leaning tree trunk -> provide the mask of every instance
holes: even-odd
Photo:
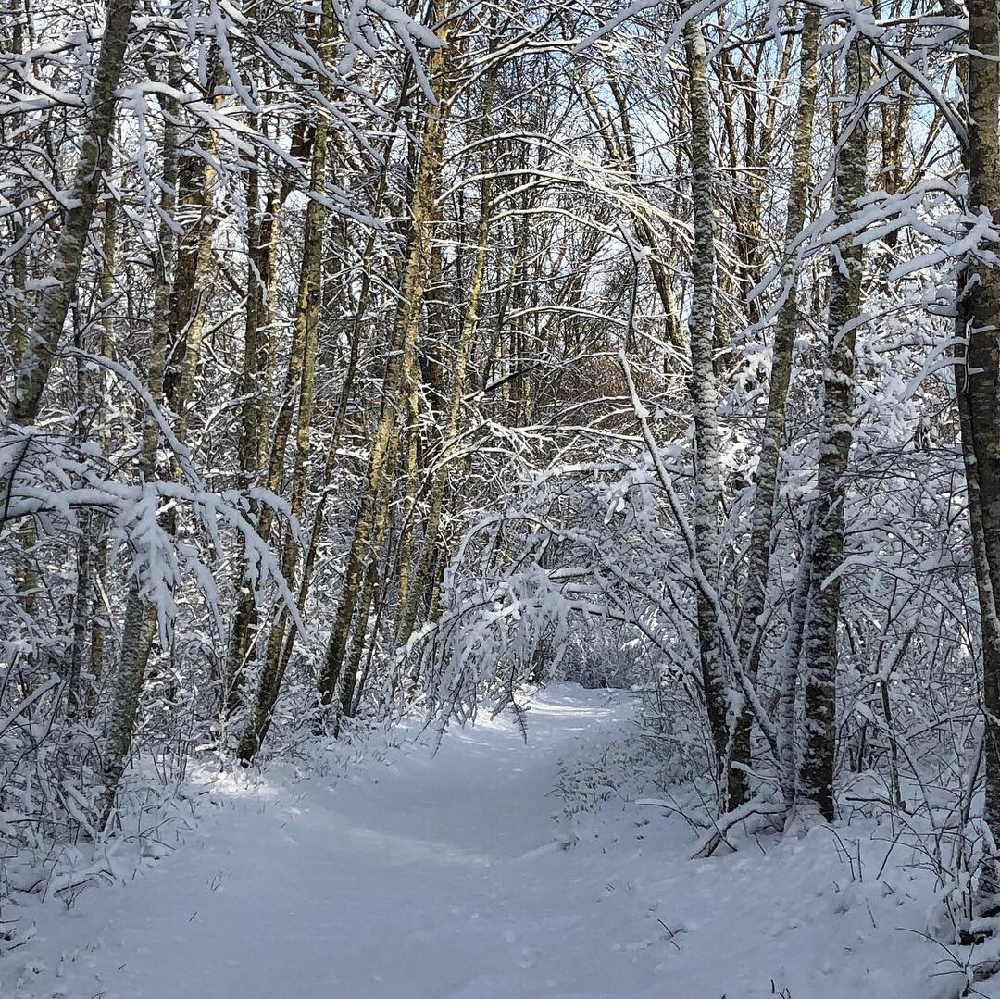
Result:
[[[967,340],[965,377],[958,382],[966,397],[961,403],[964,453],[969,466],[969,508],[983,620],[983,679],[985,796],[984,820],[995,843],[1000,843],[1000,641],[996,597],[1000,589],[1000,270],[987,261],[975,258],[970,265],[964,304]],[[968,119],[969,214],[1000,218],[1000,148],[997,114],[1000,93],[997,0],[969,0]],[[995,854],[984,857],[977,908],[980,915],[992,918],[1000,913],[1000,862]]]
[[[812,541],[812,558],[807,627],[804,643],[803,681],[805,713],[796,789],[795,816],[807,824],[818,819],[834,819],[835,724],[838,656],[837,631],[840,608],[840,569],[843,562],[845,521],[845,476],[851,447],[854,418],[854,374],[856,331],[860,321],[863,250],[850,233],[841,238],[832,257],[828,349],[823,372],[823,421],[818,462],[818,481]],[[845,94],[854,98],[843,103],[842,146],[837,160],[835,205],[840,226],[849,224],[859,198],[866,192],[868,140],[867,108],[862,106],[868,78],[868,48],[859,40],[850,47],[846,64]]]
[[[738,646],[743,666],[751,682],[755,682],[758,670],[771,552],[771,538],[778,465],[785,432],[786,402],[791,377],[794,345],[799,316],[796,286],[799,271],[796,254],[789,249],[799,237],[806,220],[811,146],[819,77],[818,51],[820,12],[810,8],[803,20],[798,113],[793,144],[793,156],[785,230],[786,261],[781,274],[784,298],[776,320],[766,418],[757,465],[753,516]],[[745,710],[735,733],[733,759],[749,765],[752,714]]]
[[[123,65],[135,0],[108,0],[106,7],[106,25],[96,75],[88,103],[88,112],[80,156],[70,194],[71,205],[64,216],[50,274],[53,279],[44,291],[24,358],[19,366],[14,391],[10,400],[7,417],[9,423],[28,425],[35,421],[70,306],[75,296],[84,251],[99,192],[102,167],[105,162],[116,108],[116,93]]]
[[[696,555],[706,582],[718,593],[719,569],[719,516],[721,489],[720,436],[718,417],[718,392],[714,368],[715,299],[714,294],[716,264],[710,98],[707,71],[707,49],[702,25],[693,18],[685,26],[684,41],[689,80],[689,104],[691,120],[691,192],[694,215],[692,257],[693,288],[689,320],[690,347],[692,362],[690,389],[693,409],[695,442],[694,532]],[[698,634],[705,704],[718,764],[724,810],[737,803],[744,781],[728,769],[730,724],[727,715],[727,677],[715,607],[700,587],[697,596]]]

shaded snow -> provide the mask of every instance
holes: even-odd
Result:
[[[694,834],[682,823],[610,795],[603,808],[568,819],[553,792],[561,760],[593,760],[621,736],[633,709],[629,696],[557,684],[536,695],[529,713],[529,744],[505,718],[449,733],[437,754],[421,744],[364,763],[350,780],[277,780],[252,786],[233,781],[216,784],[198,829],[179,850],[133,882],[85,892],[69,910],[57,904],[40,907],[35,938],[0,961],[0,995],[36,999],[394,999],[715,999],[783,995],[798,999],[916,999],[929,993],[930,977],[944,952],[906,928],[921,928],[930,900],[928,880],[894,865],[913,858],[900,852],[875,880],[884,846],[870,828],[840,830],[844,842],[860,838],[865,881],[859,881],[828,830],[817,830],[801,841],[752,840],[735,856],[690,862]]]

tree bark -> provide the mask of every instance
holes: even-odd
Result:
[[[106,24],[97,70],[88,103],[88,116],[81,151],[70,194],[72,202],[63,219],[51,273],[52,281],[44,290],[25,355],[19,367],[7,414],[8,424],[29,425],[35,421],[69,309],[76,294],[78,278],[92,218],[96,207],[103,165],[106,161],[117,101],[116,92],[121,74],[135,0],[108,0],[106,7]]]
[[[100,828],[104,828],[111,816],[121,778],[129,756],[148,661],[154,636],[155,608],[144,598],[141,579],[134,573],[128,588],[114,701],[105,740],[104,763],[104,784]],[[156,402],[162,400],[171,307],[171,262],[174,255],[175,237],[172,225],[177,177],[176,100],[170,95],[164,97],[163,172],[158,244],[154,257],[155,293],[147,387]],[[140,475],[145,482],[156,478],[159,427],[148,413],[143,422]],[[172,82],[179,75],[179,61],[173,56],[168,72]]]
[[[823,370],[823,420],[818,462],[818,482],[813,531],[811,576],[803,674],[805,717],[796,791],[795,817],[807,824],[819,817],[831,822],[835,814],[834,779],[838,653],[837,634],[840,606],[840,577],[832,578],[843,564],[845,520],[845,476],[851,447],[854,418],[854,372],[856,333],[861,314],[863,251],[850,234],[841,239],[832,257],[829,344]],[[846,100],[842,107],[841,149],[837,160],[835,204],[839,226],[848,223],[859,199],[867,189],[868,109],[861,105],[868,84],[868,46],[859,39],[852,44],[846,59]]]
[[[786,403],[792,370],[795,338],[799,322],[799,313],[796,286],[799,270],[795,255],[790,248],[801,232],[806,221],[812,135],[819,78],[818,52],[820,11],[810,8],[805,14],[802,31],[798,112],[793,143],[792,164],[785,231],[786,260],[781,273],[784,298],[776,320],[766,418],[757,464],[753,515],[739,636],[739,649],[744,668],[752,683],[757,677],[771,555],[771,543],[778,467],[785,434]],[[744,710],[734,737],[733,760],[750,764],[752,715]],[[743,787],[736,803],[743,803],[747,792]]]
[[[684,43],[689,82],[689,104],[691,128],[691,195],[694,213],[692,255],[693,286],[689,323],[692,370],[689,384],[694,416],[695,467],[694,508],[693,515],[696,556],[707,583],[718,593],[719,571],[719,514],[721,494],[720,437],[718,414],[718,391],[714,366],[716,251],[715,236],[710,94],[707,73],[707,50],[702,24],[696,19],[690,19],[684,29]],[[715,609],[700,587],[697,594],[698,638],[706,709],[719,771],[724,812],[732,807],[734,795],[739,796],[743,777],[728,769],[730,728],[727,675]]]
[[[301,344],[301,359],[295,364],[299,370],[298,417],[296,428],[296,455],[293,473],[291,507],[292,516],[300,520],[304,512],[311,448],[311,435],[315,396],[315,375],[318,328],[321,298],[322,254],[327,213],[322,200],[326,182],[329,123],[327,116],[322,115],[316,129],[311,166],[310,189],[312,196],[306,210],[304,245],[296,304],[294,341]],[[244,732],[239,749],[239,758],[247,765],[256,755],[278,696],[283,672],[280,668],[282,643],[289,616],[287,608],[282,608],[270,634],[253,716]],[[285,535],[281,557],[281,569],[290,590],[294,590],[297,550],[296,541],[289,530]],[[325,2],[321,19],[319,49],[322,58],[333,36],[333,18],[331,5]]]
[[[443,513],[448,477],[448,449],[453,446],[459,430],[462,399],[466,390],[471,353],[479,319],[479,306],[485,279],[492,208],[492,185],[488,176],[489,170],[487,146],[484,141],[480,170],[484,177],[480,185],[480,218],[477,250],[469,287],[467,303],[456,352],[455,365],[446,420],[442,435],[442,450],[431,476],[429,507],[422,549],[412,585],[402,606],[397,638],[400,643],[405,643],[414,629],[420,604],[432,582],[434,560]],[[492,84],[491,80],[481,115],[481,141],[487,137],[492,106]]]
[[[374,554],[371,550],[372,533],[377,519],[380,488],[390,442],[396,438],[397,408],[402,408],[401,392],[408,359],[415,355],[429,262],[431,230],[443,154],[446,123],[451,105],[442,92],[445,85],[446,51],[451,25],[447,17],[448,5],[444,4],[443,28],[438,34],[444,44],[433,50],[429,62],[429,75],[436,90],[437,104],[428,108],[423,134],[413,202],[413,235],[403,280],[402,303],[397,315],[391,351],[383,384],[384,395],[381,412],[371,447],[366,485],[357,514],[344,582],[318,686],[321,705],[331,705],[344,663],[351,629],[366,566]],[[357,627],[367,626],[364,620]]]
[[[963,300],[967,342],[964,384],[960,379],[963,442],[969,478],[969,510],[973,528],[973,544],[982,613],[985,802],[984,819],[995,842],[1000,842],[1000,626],[995,595],[1000,591],[1000,269],[981,259],[972,259]],[[1000,147],[997,113],[1000,90],[997,0],[969,0],[968,115],[969,214],[1000,218]],[[981,870],[977,908],[982,916],[1000,915],[1000,859],[988,853]]]

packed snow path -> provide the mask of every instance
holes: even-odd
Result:
[[[526,744],[509,720],[451,731],[435,756],[427,746],[394,756],[390,766],[369,762],[358,779],[324,782],[318,778],[244,797],[234,793],[196,839],[127,886],[88,892],[66,913],[38,930],[57,939],[32,941],[33,950],[81,952],[63,965],[58,989],[70,999],[368,999],[487,999],[537,994],[539,985],[558,995],[616,994],[628,955],[610,953],[594,897],[603,884],[592,869],[582,878],[555,839],[553,787],[561,754],[576,751],[579,739],[605,737],[629,710],[622,698],[561,687],[557,695],[539,697],[530,710],[531,740]]]
[[[129,883],[85,892],[70,909],[55,903],[40,907],[36,937],[0,962],[0,995],[48,999],[569,999],[742,999],[776,994],[797,999],[905,999],[928,995],[928,975],[941,952],[899,926],[917,925],[927,898],[890,866],[880,882],[852,885],[848,866],[827,840],[782,844],[703,862],[689,861],[692,836],[682,823],[664,818],[612,796],[602,812],[579,823],[580,843],[567,849],[567,822],[554,819],[563,804],[553,794],[561,757],[595,759],[618,736],[633,707],[629,696],[558,685],[537,695],[529,712],[530,738],[527,746],[508,719],[449,732],[436,756],[420,744],[362,764],[350,779],[294,779],[242,789],[237,782],[212,789],[214,807],[179,849]]]

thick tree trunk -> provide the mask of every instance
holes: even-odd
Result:
[[[964,300],[967,342],[965,379],[958,382],[966,397],[961,401],[964,447],[969,475],[969,509],[973,527],[973,545],[983,619],[983,680],[985,796],[984,819],[994,841],[1000,843],[1000,625],[998,621],[996,595],[1000,592],[1000,269],[977,258],[971,265]],[[997,115],[1000,93],[997,0],[969,0],[968,113],[969,213],[976,216],[985,213],[1000,219],[1000,146]],[[982,916],[1000,915],[1000,858],[986,856],[981,870],[978,909]]]

